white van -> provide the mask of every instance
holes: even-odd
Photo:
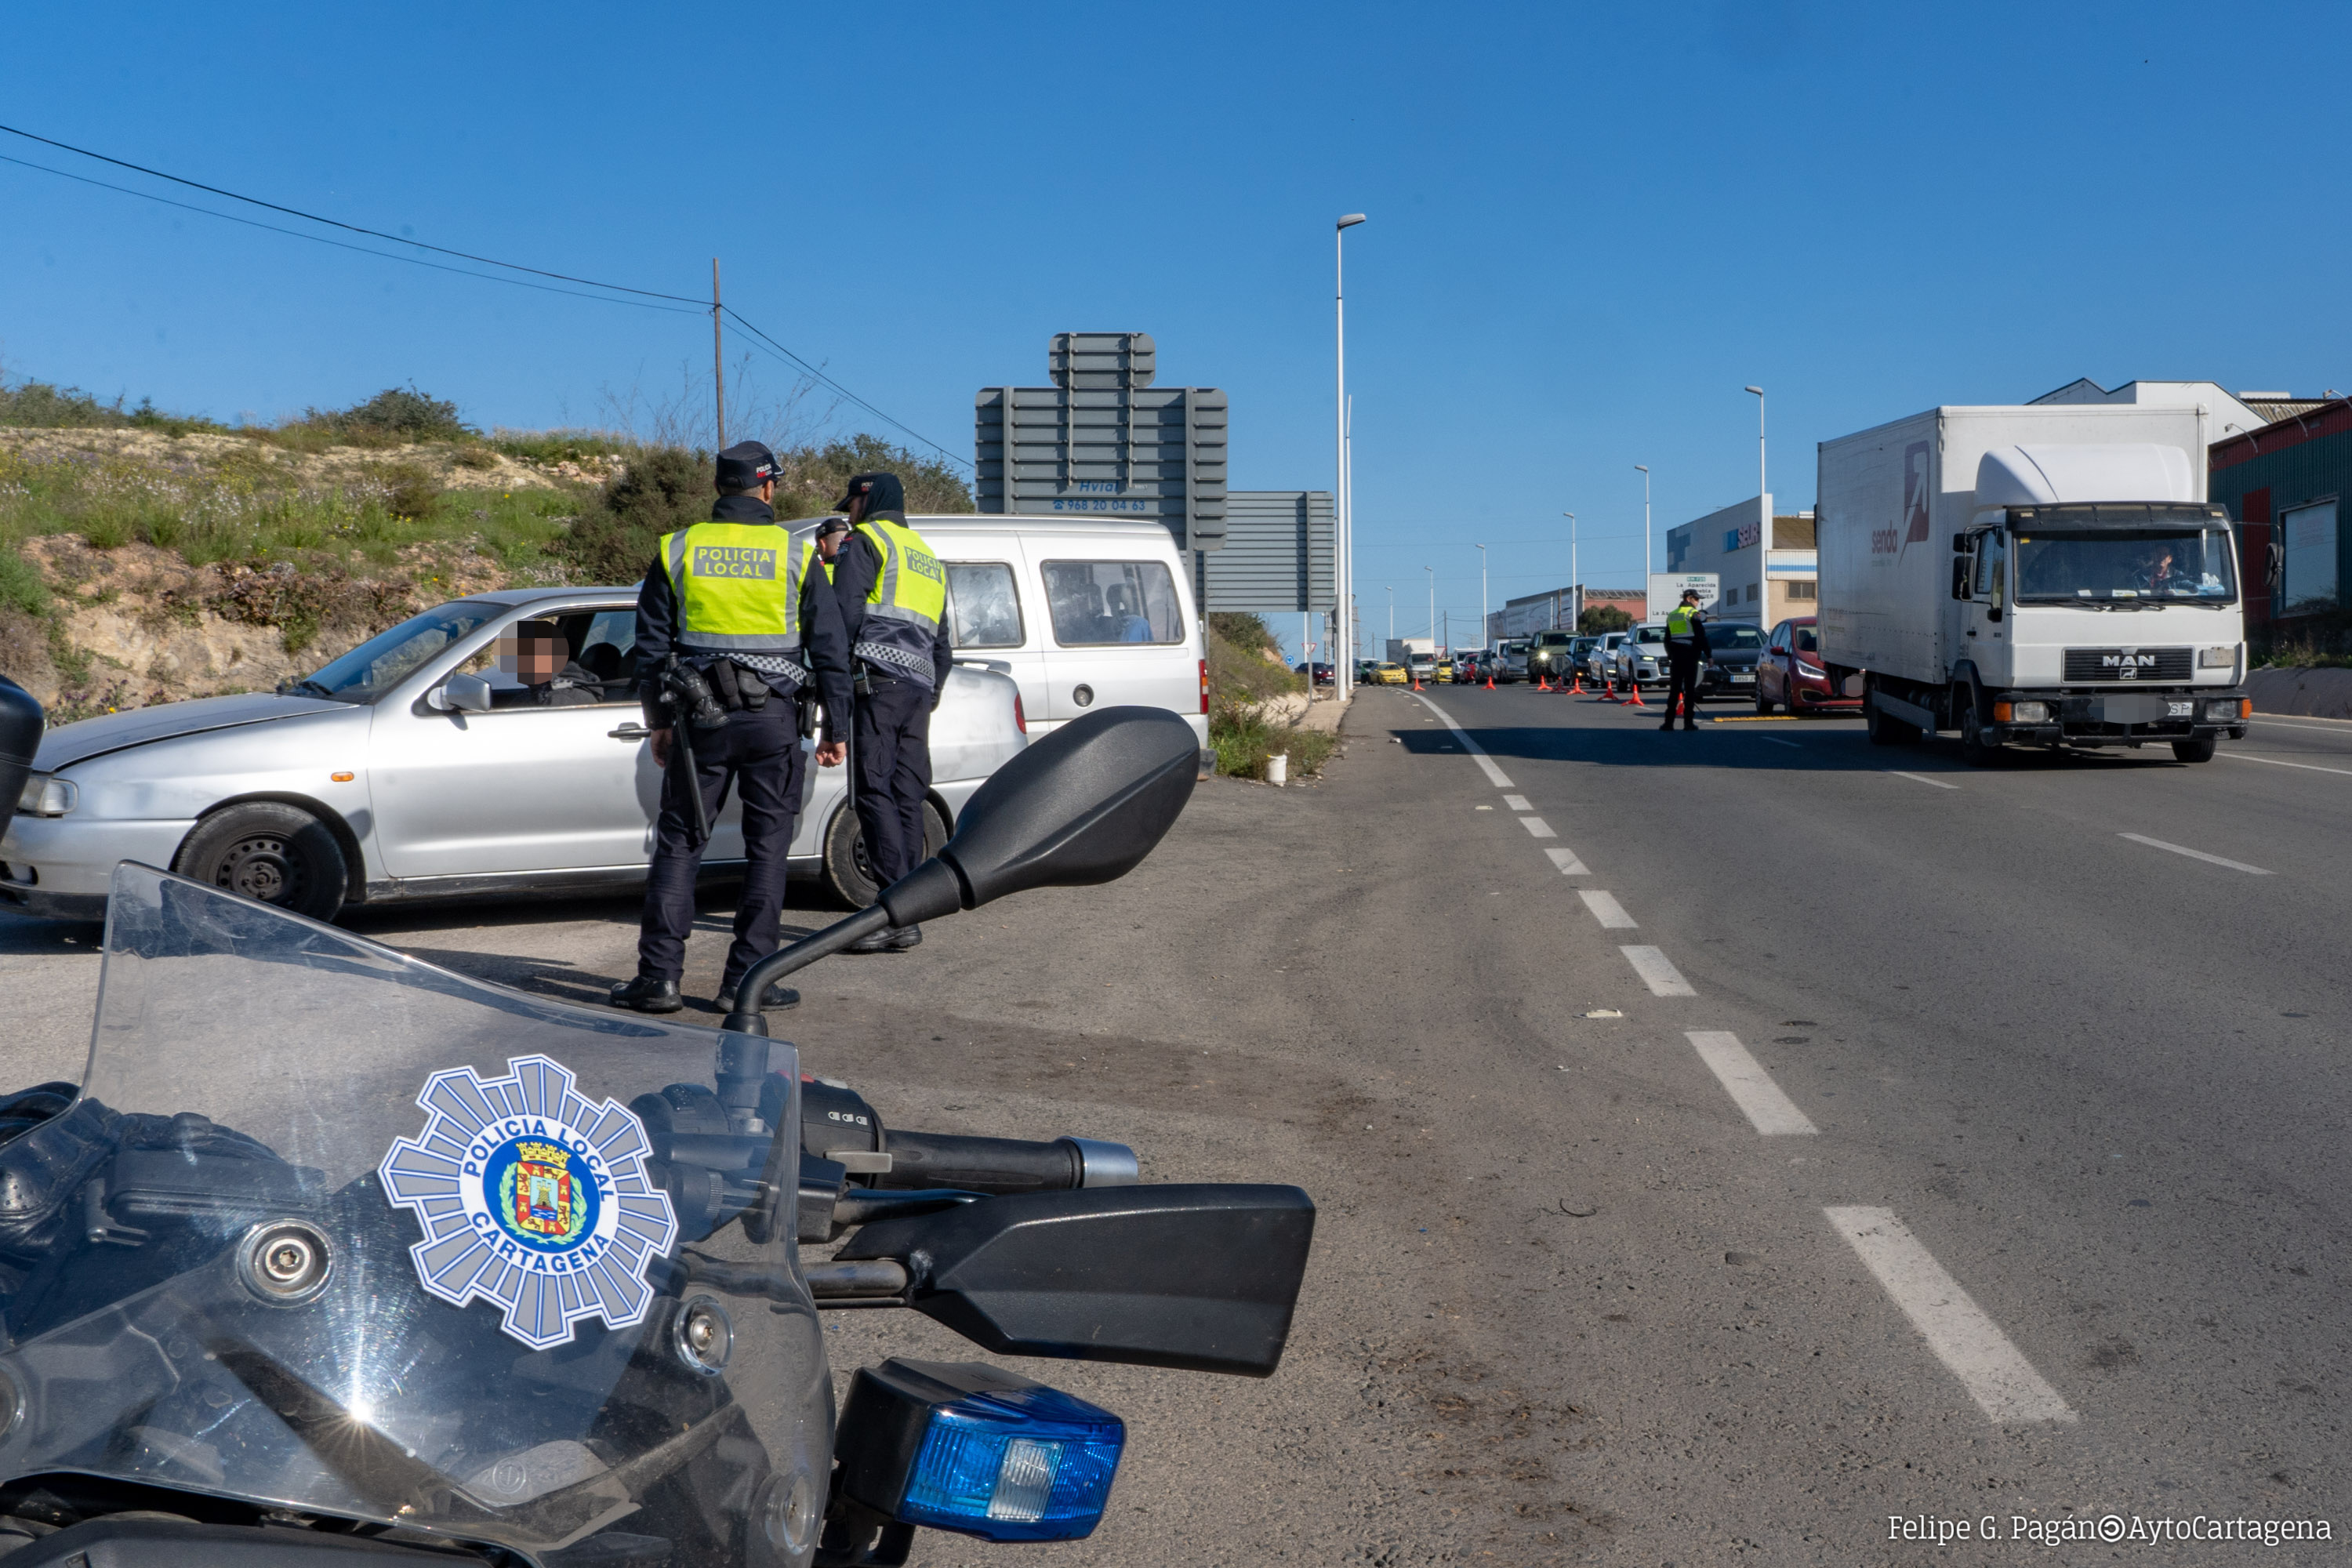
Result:
[[[990,663],[1016,679],[1030,736],[1052,730],[1097,706],[1131,704],[1163,708],[1185,716],[1204,748],[1207,743],[1207,669],[1189,568],[1168,529],[1156,521],[1059,516],[964,514],[909,516],[908,525],[923,535],[948,569],[950,635],[958,659]],[[820,520],[791,523],[796,533]]]

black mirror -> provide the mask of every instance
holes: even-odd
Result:
[[[0,677],[0,832],[4,832],[16,811],[33,765],[45,726],[44,710],[27,691],[5,677]]]
[[[769,984],[885,927],[913,925],[1037,887],[1092,885],[1123,877],[1156,846],[1182,810],[1196,780],[1200,748],[1191,725],[1167,710],[1126,705],[1097,710],[1052,731],[998,769],[965,805],[955,834],[935,857],[879,893],[877,903],[761,960],[739,982],[739,1010],[727,1016],[723,1028],[758,1035],[766,1033],[756,1002]]]
[[[1964,556],[1955,558],[1952,563],[1952,576],[1950,596],[1955,599],[1964,599],[1968,597],[1969,561]]]
[[[968,1204],[946,1212],[868,1224],[835,1254],[837,1261],[898,1260],[907,1270],[909,1305],[992,1352],[1266,1376],[1279,1364],[1307,1258],[1316,1210],[1303,1190],[1279,1185],[1168,1184],[1017,1194]]]
[[[956,832],[937,857],[879,894],[894,925],[909,925],[1032,888],[1098,884],[1122,877],[1150,853],[1181,814],[1195,783],[1200,747],[1187,721],[1167,710],[1124,705],[1099,710],[1058,728],[997,770],[963,807]]]

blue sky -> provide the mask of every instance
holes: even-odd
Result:
[[[1564,509],[1579,513],[1588,583],[1639,582],[1642,461],[1654,469],[1657,531],[1754,492],[1755,381],[1769,391],[1774,489],[1784,506],[1811,504],[1814,443],[1940,402],[2016,402],[2073,379],[2196,378],[2305,393],[2347,384],[2345,291],[2329,282],[2352,216],[2331,117],[2346,79],[2352,7],[2285,3],[2242,14],[2172,4],[1530,5],[19,5],[0,63],[0,121],[234,189],[457,248],[695,296],[721,256],[730,304],[906,425],[967,458],[976,387],[1044,382],[1045,339],[1056,330],[1149,330],[1163,381],[1227,389],[1236,488],[1327,488],[1331,480],[1331,218],[1370,213],[1349,237],[1350,385],[1357,396],[1358,595],[1367,631],[1384,631],[1391,583],[1403,634],[1426,621],[1425,564],[1458,623],[1479,607],[1475,540],[1491,543],[1493,602],[1567,581]],[[411,380],[489,426],[596,422],[616,395],[656,405],[709,356],[708,321],[481,283],[304,243],[0,163],[0,352],[8,371],[233,418],[343,404]],[[3,136],[0,153],[159,191],[165,188]]]

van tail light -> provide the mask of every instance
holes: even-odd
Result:
[[[1025,736],[1027,732],[1025,712],[1020,694],[1017,690],[1014,694],[1014,717],[1017,731]]]
[[[1210,713],[1210,700],[1209,665],[1207,659],[1203,658],[1199,661],[1200,693],[1200,712],[1204,715]]]

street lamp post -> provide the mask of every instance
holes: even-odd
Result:
[[[1432,642],[1433,655],[1437,637],[1437,623],[1434,605],[1433,567],[1424,566],[1424,571],[1428,575],[1429,608],[1429,637]]]
[[[1763,387],[1750,384],[1743,389],[1759,398],[1759,525],[1758,566],[1759,625],[1759,634],[1766,629],[1769,608],[1769,552],[1771,547],[1771,510],[1768,489],[1765,439],[1765,395]]]
[[[1392,585],[1388,585],[1387,590],[1389,597],[1389,620],[1388,641],[1392,646],[1395,640],[1395,614],[1394,589]]]
[[[1644,475],[1644,558],[1645,565],[1643,589],[1644,620],[1648,619],[1650,584],[1649,579],[1654,570],[1652,537],[1651,485],[1651,471],[1646,466],[1636,464],[1635,468]]]
[[[1488,628],[1487,556],[1487,547],[1483,544],[1475,544],[1481,555],[1481,598],[1482,613],[1478,629],[1478,646],[1482,648],[1487,645]]]
[[[1581,628],[1582,591],[1578,562],[1577,530],[1576,514],[1571,511],[1563,511],[1571,525],[1571,588],[1574,603],[1570,631],[1580,634]]]
[[[1349,626],[1349,601],[1348,595],[1352,543],[1351,488],[1349,458],[1349,405],[1345,374],[1344,296],[1344,231],[1367,220],[1363,213],[1341,215],[1335,226],[1335,451],[1334,585],[1336,623],[1340,634],[1334,638],[1344,651],[1353,647]],[[1337,693],[1343,700],[1351,694],[1353,672],[1351,665],[1339,671]]]

